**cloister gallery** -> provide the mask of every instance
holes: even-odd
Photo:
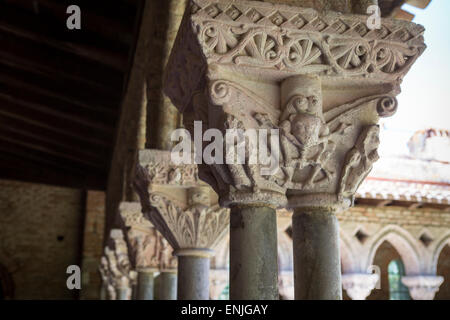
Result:
[[[0,126],[0,297],[6,299],[229,300],[419,300],[450,299],[450,133],[446,129],[424,128],[410,137],[405,152],[377,152],[392,136],[382,119],[394,116],[398,108],[409,108],[396,101],[404,79],[425,51],[425,27],[410,21],[415,17],[401,6],[407,3],[426,12],[430,0],[290,0],[254,1],[216,0],[118,1],[104,7],[104,1],[81,2],[81,30],[63,30],[68,2],[36,0],[32,6],[26,1],[5,1],[0,4],[0,41],[11,42],[0,49]],[[199,161],[212,140],[231,142],[232,148],[208,148],[212,155],[226,157],[241,147],[241,161]],[[263,145],[271,156],[277,153],[277,170],[264,175],[264,169],[274,164],[248,161]],[[183,129],[188,136],[188,161],[174,162],[174,148],[181,140],[175,129]],[[73,265],[81,267],[81,290],[68,290],[66,268]],[[268,130],[268,139],[249,141],[243,130]],[[219,138],[231,130],[239,130],[236,139]]]

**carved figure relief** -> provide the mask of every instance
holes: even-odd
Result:
[[[379,125],[372,125],[364,127],[357,140],[355,147],[350,150],[346,155],[339,185],[338,196],[341,198],[348,196],[354,197],[354,195],[359,186],[371,171],[373,163],[377,161],[379,158],[377,151],[379,144]]]

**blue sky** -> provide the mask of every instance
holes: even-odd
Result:
[[[402,83],[402,93],[398,96],[399,106],[397,113],[392,117],[381,121],[391,133],[388,139],[382,139],[382,147],[384,143],[384,149],[398,148],[397,152],[406,153],[406,141],[415,131],[432,127],[440,129],[450,129],[450,0],[433,0],[426,9],[419,9],[406,4],[402,8],[416,15],[413,22],[423,25],[426,30],[424,35],[427,49],[414,65]]]

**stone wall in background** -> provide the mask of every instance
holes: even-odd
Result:
[[[80,265],[82,232],[83,228],[84,192],[80,190],[3,180],[0,180],[0,262],[12,280],[12,284],[14,291],[13,299],[72,299],[77,298],[79,292],[68,290],[66,286],[67,275],[66,268],[73,264]]]
[[[99,269],[100,260],[103,253],[103,239],[105,216],[105,193],[100,191],[88,191],[86,201],[86,213],[84,221],[84,230],[82,256],[82,287],[80,293],[80,299],[100,299],[101,278],[98,267]]]

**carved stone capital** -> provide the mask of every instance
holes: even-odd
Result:
[[[355,273],[356,274],[346,274],[342,275],[342,284],[348,295],[352,300],[364,300],[370,295],[371,291],[375,288],[376,284],[379,280],[379,274],[362,274],[364,273],[359,274]]]
[[[191,0],[178,34],[165,74],[165,92],[184,115],[185,127],[193,131],[193,120],[202,121],[202,130],[213,128],[225,134],[231,129],[244,130],[256,129],[258,135],[264,129],[271,137],[264,142],[256,143],[246,136],[234,146],[244,145],[244,163],[227,162],[199,165],[199,176],[217,191],[222,206],[264,204],[276,207],[300,207],[319,208],[338,211],[351,205],[355,192],[378,158],[377,150],[379,129],[377,125],[379,118],[393,115],[397,108],[396,96],[402,79],[425,48],[422,26],[392,19],[382,19],[381,29],[368,30],[366,15],[354,15],[260,2],[223,0]],[[261,153],[261,143],[266,145],[272,156],[277,154],[277,170],[267,170],[272,164],[262,164],[258,156],[256,163],[251,161],[254,149]],[[227,157],[230,151],[224,148],[223,152]]]
[[[119,208],[120,214],[124,223],[128,230],[127,235],[130,251],[130,258],[132,263],[136,270],[141,271],[172,271],[177,269],[177,261],[173,254],[173,249],[164,238],[154,227],[148,219],[144,218],[140,203],[128,202],[122,202]]]
[[[150,221],[174,249],[176,255],[187,254],[187,249],[196,249],[196,252],[192,251],[188,255],[210,255],[210,249],[214,248],[227,232],[229,223],[229,214],[227,209],[218,207],[217,198],[211,188],[197,178],[197,164],[176,166],[170,161],[170,152],[155,152],[169,157],[164,161],[165,171],[157,173],[162,176],[167,176],[166,171],[178,167],[181,179],[179,184],[168,185],[165,179],[156,181],[152,176],[155,172],[148,168],[154,168],[151,154],[154,150],[140,152],[140,163],[137,167],[136,171],[135,186],[141,200],[143,216]]]
[[[128,295],[131,299],[131,287],[136,280],[136,273],[132,270],[128,255],[127,243],[125,242],[122,230],[118,229],[111,229],[110,236],[108,242],[108,246],[105,247],[104,251],[104,255],[101,259],[100,267],[99,268],[103,281],[105,284],[111,300],[115,300],[117,297],[115,290],[121,289],[128,290]]]
[[[343,14],[330,11],[320,13],[313,9],[252,1],[212,0],[191,0],[180,28],[167,68],[165,90],[176,106],[183,112],[188,107],[194,94],[203,86],[204,76],[219,69],[260,77],[275,78],[280,80],[293,75],[304,74],[314,74],[326,77],[348,77],[356,79],[378,79],[382,81],[395,81],[401,79],[424,50],[423,27],[417,24],[391,19],[383,19],[380,29],[369,30],[366,15]]]
[[[444,279],[442,276],[426,275],[419,275],[417,276],[405,276],[401,278],[403,284],[409,288],[410,296],[415,300],[433,300],[435,295],[438,291],[441,284],[443,283]]]
[[[180,204],[175,201],[171,200],[166,196],[160,193],[151,193],[149,199],[150,206],[155,209],[150,212],[144,212],[148,219],[160,221],[161,231],[167,240],[175,250],[195,248],[196,249],[213,249],[228,231],[229,223],[229,213],[227,209],[219,207],[218,205],[208,206],[201,202],[197,202],[196,198],[199,193],[194,193],[190,201],[190,205],[184,208]]]

